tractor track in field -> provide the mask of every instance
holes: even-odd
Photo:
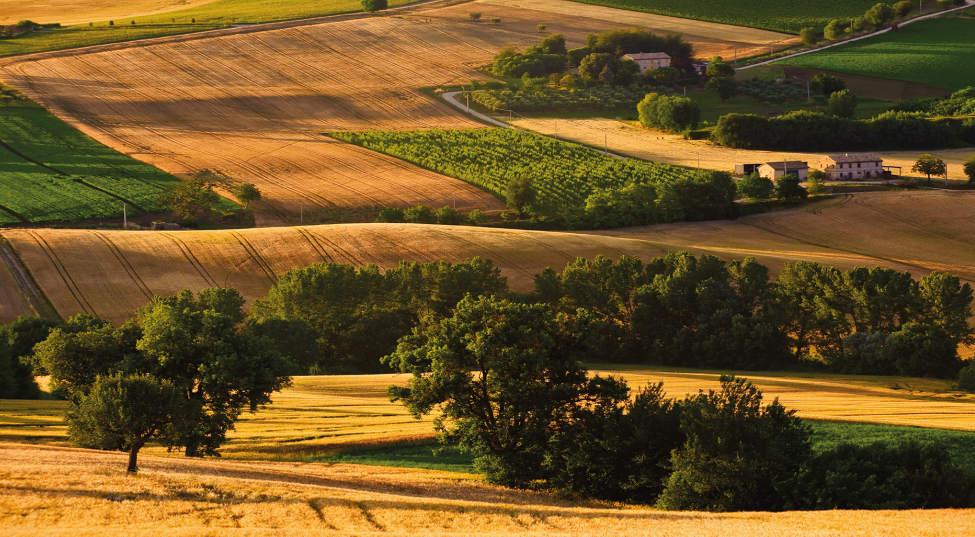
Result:
[[[34,311],[39,317],[56,319],[60,318],[57,312],[45,295],[17,254],[10,243],[0,234],[0,259],[8,268],[18,286]]]
[[[28,235],[33,239],[48,258],[54,268],[65,285],[69,292],[85,313],[95,316],[97,316],[95,309],[90,305],[78,286],[71,276],[69,272],[48,242],[39,234],[31,230]]]

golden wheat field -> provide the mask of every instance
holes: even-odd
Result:
[[[64,24],[84,23],[115,18],[127,18],[162,13],[212,3],[216,0],[128,0],[121,2],[114,0],[4,0],[3,10],[0,14],[0,24],[8,25],[26,19],[41,23],[57,22]]]
[[[340,464],[249,462],[140,456],[140,472],[134,476],[123,475],[124,454],[0,443],[0,456],[6,462],[0,475],[0,531],[9,536],[128,535],[310,535],[537,535],[702,537],[707,536],[921,536],[968,535],[975,533],[975,510],[843,511],[770,513],[735,513],[661,512],[646,508],[627,508],[561,500],[545,494],[501,489],[458,474]]]
[[[571,120],[543,118],[514,119],[513,126],[552,136],[556,132],[563,139],[601,148],[607,145],[611,152],[645,160],[677,165],[727,171],[733,171],[735,164],[758,163],[786,160],[804,160],[817,169],[819,160],[826,153],[810,153],[745,150],[727,148],[705,140],[684,140],[682,135],[669,134],[645,129],[636,124],[608,119],[593,119]],[[966,159],[973,153],[973,149],[958,149],[937,150],[932,152],[948,164],[950,179],[960,180],[965,178],[962,168]],[[884,165],[901,167],[905,177],[926,177],[910,171],[918,155],[926,151],[911,151],[877,152],[884,160]]]
[[[402,374],[294,377],[294,385],[273,396],[273,403],[255,413],[244,413],[221,452],[226,459],[305,460],[310,456],[328,455],[355,449],[430,441],[433,436],[432,416],[419,421],[411,417],[400,403],[391,403],[384,390],[391,385],[407,386],[410,376]],[[975,431],[975,417],[972,412],[975,395],[954,390],[953,382],[915,378],[761,372],[738,372],[762,389],[768,402],[777,397],[788,408],[797,409],[799,416],[810,419]],[[60,446],[68,446],[63,416],[68,404],[62,401],[0,401],[0,441]],[[634,391],[650,383],[663,382],[668,397],[680,399],[699,390],[718,389],[720,372],[637,366],[603,366],[594,370],[594,374],[622,376]],[[166,455],[163,447],[145,447],[147,454]]]
[[[442,260],[456,262],[475,257],[491,259],[508,279],[512,289],[531,290],[534,275],[548,266],[561,267],[578,256],[590,258],[600,254],[616,259],[625,254],[651,258],[664,252],[640,241],[564,233],[553,233],[451,226],[392,224],[345,224],[338,225],[218,231],[147,232],[75,230],[16,230],[3,232],[57,311],[65,317],[79,313],[89,313],[117,322],[127,319],[154,294],[171,295],[184,288],[235,287],[249,302],[264,296],[277,277],[294,268],[301,268],[324,261],[364,266],[373,262],[383,268],[391,268],[403,260],[425,262]]]

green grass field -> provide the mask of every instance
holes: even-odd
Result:
[[[921,21],[904,27],[898,32],[892,32],[822,51],[803,55],[776,63],[860,75],[920,83],[950,90],[956,90],[975,85],[975,68],[971,67],[975,54],[975,19],[956,17]]]
[[[804,27],[823,28],[833,19],[847,19],[861,15],[868,9],[876,4],[876,0],[808,0],[800,2],[785,2],[773,0],[748,0],[742,1],[716,0],[572,0],[578,2],[628,10],[757,28],[796,34]]]
[[[210,4],[167,13],[158,14],[113,21],[115,26],[109,26],[109,21],[92,21],[92,26],[85,24],[68,26],[60,29],[51,29],[0,41],[0,57],[49,51],[181,34],[228,27],[234,24],[253,24],[309,18],[363,11],[360,0],[219,0]],[[394,7],[409,4],[412,0],[389,0],[389,6]]]
[[[123,200],[129,202],[128,214],[135,214],[137,206],[149,212],[163,212],[166,208],[158,203],[159,195],[165,188],[178,182],[175,177],[104,146],[60,120],[41,107],[23,98],[0,105],[0,142],[0,223],[33,222],[55,222],[121,216]]]

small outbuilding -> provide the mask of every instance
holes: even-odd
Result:
[[[761,165],[761,163],[753,163],[749,164],[735,164],[735,176],[742,176],[756,172]]]
[[[808,162],[802,161],[779,161],[775,162],[767,162],[758,167],[758,171],[761,176],[776,181],[783,175],[792,174],[798,175],[800,181],[806,181],[808,177]]]
[[[884,168],[882,159],[873,153],[830,155],[820,159],[819,166],[828,180],[847,179],[864,179],[873,178],[880,179],[884,177]]]
[[[622,59],[630,59],[637,63],[640,68],[641,74],[651,69],[651,71],[661,67],[670,67],[671,63],[671,57],[665,53],[634,53],[624,55]]]

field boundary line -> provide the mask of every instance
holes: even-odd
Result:
[[[250,242],[237,231],[231,231],[230,235],[235,238],[240,245],[244,248],[247,253],[264,273],[273,284],[277,284],[277,278],[270,266],[257,251]]]
[[[820,51],[865,39],[881,35],[892,31],[893,30],[889,27],[882,30],[876,31],[869,34],[810,50],[802,51],[777,58],[741,67],[736,71],[740,71],[769,64],[798,56]],[[945,14],[975,6],[975,0],[967,0],[965,5],[942,11],[910,19],[897,24],[900,27],[906,26],[915,22],[935,18]]]
[[[31,61],[118,50],[161,44],[179,43],[235,35],[241,35],[266,31],[277,30],[367,18],[383,17],[409,11],[415,8],[442,2],[450,4],[450,0],[423,0],[418,2],[392,8],[375,13],[357,12],[331,15],[286,21],[259,23],[247,26],[223,28],[173,35],[94,45],[51,51],[38,52],[7,56],[0,58],[0,67]]]
[[[142,213],[148,214],[151,213],[133,202],[113,193],[91,184],[80,178],[72,178],[72,180],[94,190],[101,192],[133,207]]]
[[[0,235],[0,259],[8,268],[20,288],[21,293],[25,296],[34,313],[43,318],[60,319],[60,316],[20,258],[13,247],[6,238]]]
[[[116,244],[99,232],[92,233],[107,245],[109,249],[117,259],[129,276],[146,296],[147,299],[152,299],[154,295],[125,257]]]
[[[76,301],[86,313],[97,316],[97,314],[92,306],[87,301],[80,289],[71,277],[66,268],[46,240],[34,231],[31,231],[27,234],[32,237],[52,263],[64,283]]]
[[[65,176],[69,176],[69,174],[35,160],[25,155],[9,145],[1,139],[0,141],[0,147],[2,147],[11,153],[29,162],[42,167],[59,175]]]

